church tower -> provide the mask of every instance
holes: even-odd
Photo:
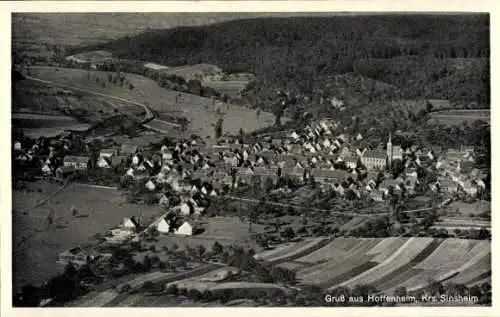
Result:
[[[390,131],[389,138],[387,144],[387,164],[389,168],[392,166],[393,152],[392,142],[391,138],[392,136]]]

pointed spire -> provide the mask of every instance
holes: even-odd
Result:
[[[388,143],[391,143],[392,145],[392,140],[391,142],[392,136],[392,132],[389,133],[389,138]]]

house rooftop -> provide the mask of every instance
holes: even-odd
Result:
[[[347,177],[348,173],[344,171],[340,170],[319,169],[313,169],[311,172],[311,176],[332,179],[343,179]]]
[[[386,152],[385,152],[381,150],[367,150],[363,155],[363,157],[368,158],[386,159],[387,155]]]
[[[84,163],[88,163],[89,159],[89,157],[83,156],[65,156],[64,158],[64,162],[69,162]]]
[[[126,144],[122,144],[120,151],[121,153],[128,154],[135,154],[133,153],[137,152],[138,148],[136,145]]]

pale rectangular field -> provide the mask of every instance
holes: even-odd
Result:
[[[113,189],[95,188],[71,184],[49,200],[45,205],[32,209],[37,203],[47,198],[62,185],[40,181],[28,184],[28,190],[13,190],[13,234],[15,243],[13,253],[13,269],[14,287],[19,288],[28,283],[37,284],[47,280],[62,270],[62,265],[55,264],[60,253],[80,245],[84,246],[96,242],[94,235],[103,234],[109,229],[122,223],[124,217],[139,216],[142,211],[143,219],[147,219],[159,214],[161,210],[156,206],[139,206],[126,203],[126,197]],[[54,213],[54,223],[49,229],[47,219],[50,213]],[[77,210],[79,217],[74,217],[71,210],[72,206]]]

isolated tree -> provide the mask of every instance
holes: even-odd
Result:
[[[223,251],[223,247],[219,242],[215,241],[212,247],[212,252],[216,254],[221,254]]]
[[[216,123],[215,128],[215,136],[216,138],[220,138],[222,136],[223,128],[223,119],[221,118],[219,118]]]

